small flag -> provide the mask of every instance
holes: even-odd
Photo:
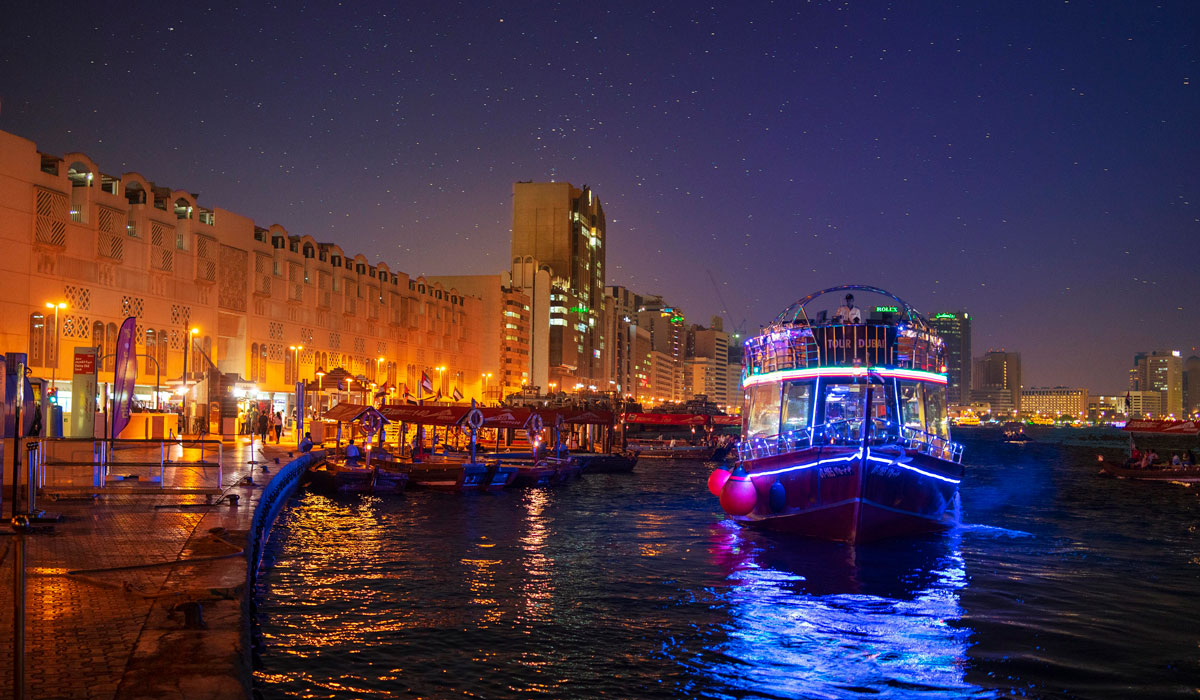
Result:
[[[421,387],[424,393],[429,393],[433,391],[433,387],[431,379],[426,371],[422,371]]]
[[[439,388],[436,394],[436,395],[432,400],[435,402],[439,401],[443,398]]]
[[[453,390],[453,400],[457,402],[463,400],[463,394],[457,386]]]

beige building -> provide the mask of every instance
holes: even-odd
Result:
[[[513,286],[510,272],[497,275],[448,276],[428,277],[429,281],[436,282],[470,296],[480,299],[484,323],[480,331],[480,368],[483,399],[488,402],[498,402],[508,395],[519,392],[530,383],[530,360],[532,312],[532,300],[527,292]]]
[[[1083,388],[1054,387],[1052,388],[1037,388],[1023,389],[1021,395],[1021,413],[1027,416],[1038,415],[1056,418],[1062,414],[1077,419],[1086,418],[1089,405],[1088,390]]]
[[[1156,391],[1161,394],[1160,413],[1165,416],[1183,417],[1184,362],[1180,351],[1159,350],[1148,353],[1140,353],[1135,356],[1134,366],[1130,371],[1130,391]]]
[[[430,373],[448,396],[456,386],[468,396],[480,396],[481,301],[446,285],[417,278],[306,235],[291,234],[281,226],[262,227],[238,213],[203,206],[188,190],[161,186],[137,173],[110,174],[81,152],[58,157],[38,152],[35,143],[0,131],[0,236],[6,253],[0,261],[0,342],[5,350],[27,352],[34,372],[55,377],[63,403],[70,403],[71,348],[92,346],[107,356],[113,354],[117,329],[127,316],[137,318],[138,398],[151,403],[155,374],[162,382],[183,377],[185,350],[191,345],[189,370],[211,361],[221,373],[235,373],[257,384],[253,395],[280,410],[289,408],[295,381],[340,367],[371,382],[392,387],[405,382],[415,394],[422,370]],[[100,362],[99,382],[112,381],[112,359]],[[47,304],[65,304],[56,314]]]

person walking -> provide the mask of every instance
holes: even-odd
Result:
[[[271,427],[275,433],[276,441],[276,445],[280,444],[281,437],[283,426],[282,412],[277,412],[271,416]]]
[[[267,441],[267,437],[269,425],[269,420],[268,415],[265,411],[258,413],[256,431],[259,435],[260,441],[265,445]]]

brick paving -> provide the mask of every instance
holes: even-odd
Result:
[[[222,557],[242,547],[259,488],[240,483],[251,472],[259,487],[275,474],[274,457],[286,464],[290,447],[285,440],[281,448],[256,446],[256,459],[268,461],[269,472],[251,471],[249,444],[225,443],[222,491],[240,496],[237,509],[225,504],[179,508],[179,504],[205,504],[205,496],[112,494],[93,499],[40,500],[38,506],[65,516],[51,531],[25,536],[26,564],[26,697],[44,700],[83,698],[106,700],[122,697],[244,697],[249,669],[235,668],[240,646],[241,585],[246,573],[244,556],[225,557],[202,563],[69,575],[69,571],[163,563],[191,557]],[[7,533],[10,504],[5,500],[0,541],[0,698],[14,694],[13,611],[16,537]],[[207,629],[187,629],[185,615],[172,611],[176,604],[190,600],[201,600]],[[207,484],[215,485],[215,471],[182,468],[167,478],[167,483],[196,486],[207,471]],[[208,531],[224,527],[218,540]]]

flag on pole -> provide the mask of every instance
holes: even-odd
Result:
[[[429,393],[433,391],[433,387],[431,379],[426,371],[422,371],[421,386],[423,393]]]
[[[432,401],[437,402],[441,400],[443,398],[439,388],[436,394],[436,395],[432,400]]]
[[[457,386],[453,390],[453,400],[457,402],[463,400],[463,394]]]

